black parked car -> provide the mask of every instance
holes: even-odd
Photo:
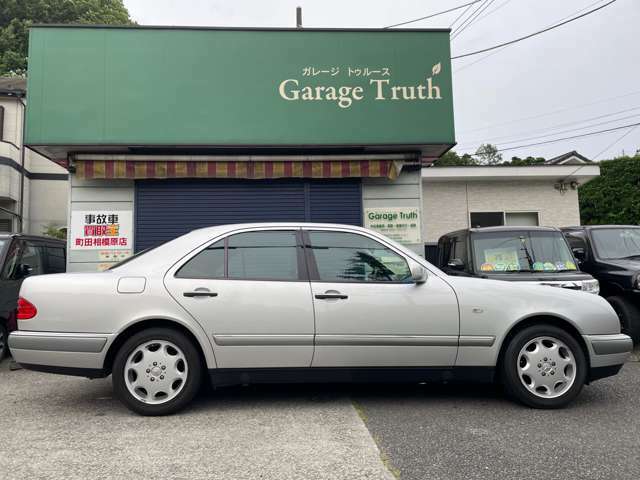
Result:
[[[593,275],[600,283],[600,292],[609,302],[619,316],[623,332],[632,337],[635,343],[640,343],[640,226],[611,225],[587,226],[568,227],[562,229],[573,250],[575,257],[579,260],[581,269]]]
[[[598,294],[598,282],[590,275],[579,270],[575,259],[565,238],[559,229],[550,227],[508,226],[496,227],[473,228],[456,231],[443,235],[438,241],[438,266],[449,275],[462,275],[501,280],[526,282],[566,288]]]
[[[66,272],[66,242],[48,237],[33,236],[20,234],[0,234],[0,360],[8,353],[7,341],[8,333],[16,329],[16,312],[19,290],[22,282],[27,276],[34,275]]]

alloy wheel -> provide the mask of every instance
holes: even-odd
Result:
[[[576,379],[577,363],[574,354],[566,344],[558,339],[550,336],[540,336],[527,341],[518,356],[518,375],[522,383],[529,392],[540,398],[556,398],[561,396],[569,390]]]
[[[189,372],[187,359],[181,349],[173,343],[165,340],[151,340],[143,343],[136,347],[128,357],[125,364],[124,373],[124,378],[128,391],[139,401],[149,404],[162,404],[170,401],[180,394],[186,383]]]

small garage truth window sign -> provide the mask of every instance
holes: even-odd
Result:
[[[418,208],[404,207],[389,207],[385,208],[364,208],[364,223],[366,227],[381,233],[394,240],[404,244],[414,244],[421,243],[420,226],[420,217]]]

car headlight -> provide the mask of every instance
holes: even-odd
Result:
[[[640,273],[636,273],[634,276],[632,284],[633,284],[633,286],[632,288],[636,289],[640,289]]]
[[[599,284],[598,280],[594,279],[590,280],[583,280],[582,283],[582,291],[589,293],[598,294],[599,294],[600,289],[599,288]]]

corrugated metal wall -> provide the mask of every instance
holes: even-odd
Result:
[[[137,181],[135,197],[135,251],[141,250],[171,239],[195,229],[208,226],[232,223],[293,221],[325,222],[362,225],[362,197],[360,180],[324,180],[320,181],[280,180],[256,181],[194,180],[181,180]]]

